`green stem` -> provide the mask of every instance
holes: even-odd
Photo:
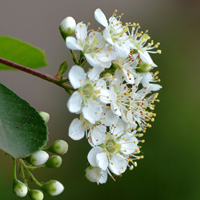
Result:
[[[14,180],[17,180],[16,169],[16,159],[14,157],[13,162],[13,174]]]
[[[74,91],[74,89],[70,86],[64,83],[60,83],[59,80],[48,74],[45,74],[30,68],[24,66],[13,62],[2,58],[0,58],[0,63],[4,64],[6,65],[20,70],[33,75],[45,80],[53,83],[63,88],[67,91],[71,90]]]
[[[71,55],[72,53],[74,63],[77,65],[79,65],[79,63],[75,54],[73,50],[70,49]]]
[[[83,69],[87,63],[87,61],[86,61],[82,63],[81,66]]]
[[[21,168],[21,174],[25,184],[28,185],[27,182],[24,171],[24,167],[20,162]]]
[[[22,159],[19,159],[20,164],[23,165],[24,168],[29,176],[35,183],[37,185],[40,187],[42,187],[42,184],[37,181],[37,180],[29,170],[28,168]]]

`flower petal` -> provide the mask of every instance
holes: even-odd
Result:
[[[101,116],[102,110],[102,109],[101,105],[96,102],[92,100],[88,100],[86,104],[85,105],[82,110],[84,118],[90,122],[90,123],[95,124],[95,122],[99,120]]]
[[[91,135],[92,141],[94,145],[98,145],[102,144],[105,140],[106,136],[105,134],[106,130],[106,127],[102,125],[99,125],[97,126],[92,129],[91,130]]]
[[[73,139],[74,140],[79,140],[83,138],[84,137],[84,133],[85,129],[82,122],[77,118],[75,118],[71,123],[69,127],[69,137]]]
[[[81,22],[77,24],[75,31],[77,39],[81,41],[85,40],[87,36],[87,26],[83,23]]]
[[[92,70],[88,71],[88,76],[90,80],[95,80],[93,81],[98,80],[100,74],[103,70],[103,68],[101,67],[94,67]]]
[[[99,183],[102,183],[100,184],[105,183],[106,183],[107,179],[107,171],[106,170],[104,171],[105,170],[101,170],[101,178],[99,179]]]
[[[114,154],[111,159],[109,163],[109,167],[112,172],[117,175],[119,175],[124,172],[125,172],[125,171],[127,167],[128,162],[126,160],[122,155],[118,154]]]
[[[70,36],[66,38],[66,45],[69,49],[74,50],[78,50],[82,51],[83,49],[78,43],[76,39],[76,38]]]
[[[138,52],[140,56],[141,60],[148,64],[152,65],[153,67],[157,67],[157,65],[155,64],[147,51],[141,52],[143,51],[138,50]]]
[[[149,86],[152,92],[153,91],[157,91],[161,89],[163,87],[158,84],[149,84]]]
[[[97,154],[102,152],[104,150],[98,146],[95,147],[93,147],[90,151],[87,156],[88,161],[90,164],[91,165],[95,167],[99,166],[98,165],[96,161],[96,156]]]
[[[70,82],[72,85],[74,89],[80,88],[84,83],[86,79],[86,74],[83,69],[84,68],[79,67],[81,66],[74,65],[74,67],[73,65],[69,72],[69,78]]]
[[[78,91],[75,91],[69,99],[67,103],[67,106],[70,112],[75,113],[80,112],[81,110],[82,97]]]
[[[105,27],[109,26],[108,25],[108,23],[106,17],[102,11],[101,12],[101,8],[100,10],[99,8],[95,10],[94,15],[94,16],[98,23],[99,23]]]
[[[106,170],[108,166],[108,159],[106,153],[107,152],[100,152],[102,153],[98,153],[96,156],[96,162],[98,166],[99,167],[103,170]]]
[[[121,151],[124,155],[128,155],[134,152],[135,152],[136,148],[137,150],[138,139],[135,137],[133,137],[133,133],[126,133],[126,135],[125,133],[119,141],[119,144],[121,144]]]

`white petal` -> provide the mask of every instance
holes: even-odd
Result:
[[[99,8],[95,10],[94,15],[94,16],[98,23],[99,23],[105,27],[109,26],[108,25],[108,23],[106,17],[102,11],[101,12],[101,8],[100,10]]]
[[[109,163],[109,167],[112,172],[117,175],[119,175],[124,172],[125,172],[128,163],[127,162],[123,156],[119,154],[114,154],[111,159]]]
[[[100,65],[100,61],[94,56],[89,55],[91,54],[84,54],[86,59],[91,66],[95,67],[99,67]]]
[[[105,183],[106,183],[107,179],[107,171],[106,170],[104,171],[105,170],[101,170],[101,178],[99,179],[99,183],[102,183],[100,184]]]
[[[126,45],[121,45],[121,46],[117,44],[114,45],[117,55],[118,54],[119,57],[123,58],[127,58],[130,52],[130,48],[129,47],[128,49]]]
[[[83,23],[81,22],[77,24],[75,31],[77,39],[81,41],[85,40],[87,36],[87,26]]]
[[[142,78],[142,82],[141,80],[143,87],[148,87],[149,86],[149,82],[153,80],[153,78],[150,72],[145,72],[147,73],[141,73]]]
[[[153,65],[151,66],[157,67],[157,66],[153,61],[148,52],[144,51],[144,54],[143,52],[139,50],[138,52],[140,56],[141,60],[148,64]]]
[[[104,106],[101,119],[101,123],[106,125],[107,126],[111,126],[112,124],[116,124],[118,120],[118,116],[114,114],[111,110],[107,110]]]
[[[82,122],[77,118],[75,118],[71,123],[69,127],[69,137],[73,139],[74,140],[79,140],[83,138],[84,137],[84,133],[85,129]]]
[[[109,27],[106,27],[104,30],[103,35],[104,39],[110,44],[113,45],[114,44],[112,39],[111,36],[110,32]]]
[[[93,147],[90,151],[87,156],[88,161],[90,164],[91,165],[95,167],[99,166],[98,165],[96,161],[96,156],[97,154],[102,152],[104,150],[98,146],[95,147]]]
[[[92,70],[88,71],[88,75],[89,79],[94,81],[99,79],[99,77],[100,73],[104,70],[103,69],[102,67],[94,67]]]
[[[83,49],[78,43],[76,39],[73,37],[70,36],[66,38],[66,46],[70,49],[74,50],[78,50],[82,51]]]
[[[118,107],[116,103],[111,103],[111,108],[112,112],[118,116],[121,116],[121,112],[119,107]]]
[[[82,97],[78,91],[75,91],[71,96],[68,101],[67,104],[67,106],[70,112],[75,113],[80,112],[81,109]]]
[[[99,167],[103,170],[106,170],[108,166],[108,161],[107,157],[106,152],[100,152],[102,153],[98,153],[96,156],[96,162],[98,166]]]
[[[163,87],[158,84],[149,84],[151,91],[157,91],[161,89]]]
[[[134,76],[129,72],[127,72],[127,70],[123,68],[124,69],[122,69],[125,76],[125,78],[128,84],[133,84],[134,82]]]
[[[125,123],[120,119],[119,119],[117,124],[118,124],[114,130],[113,129],[113,134],[119,136],[124,133],[125,125]]]
[[[84,118],[90,122],[90,123],[95,124],[95,122],[99,120],[101,116],[102,110],[102,109],[101,105],[96,102],[92,100],[88,100],[85,106],[82,110]]]
[[[134,134],[132,133],[128,134],[127,132],[126,134],[124,134],[119,142],[120,145],[121,143],[121,151],[124,155],[128,155],[136,151],[134,150],[138,148],[137,147],[138,142],[137,138],[132,136]]]
[[[94,145],[98,145],[102,144],[105,140],[106,134],[105,135],[106,129],[106,127],[102,125],[99,125],[97,126],[92,129],[91,130],[91,135],[92,141]]]
[[[74,67],[73,65],[69,72],[69,78],[70,82],[72,85],[74,89],[80,88],[85,82],[86,78],[86,74],[83,69],[84,68],[82,68],[79,66],[75,65]]]

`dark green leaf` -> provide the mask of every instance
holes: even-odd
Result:
[[[17,39],[6,36],[0,36],[0,57],[14,62],[25,66],[31,68],[37,68],[47,66],[47,63],[45,57],[46,57],[44,52],[38,48],[31,45],[27,43],[21,41]],[[0,65],[0,69],[6,70],[10,70],[14,69],[14,68],[6,66],[7,65],[1,64]]]
[[[1,149],[10,155],[16,158],[19,157],[25,157],[37,151],[43,147],[46,143],[48,139],[47,133],[48,134],[46,125],[44,121],[35,108],[31,107],[29,103],[22,99],[18,96],[12,91],[2,84],[0,84],[0,149]]]

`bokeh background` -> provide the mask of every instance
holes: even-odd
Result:
[[[196,0],[122,0],[103,0],[99,1],[89,0],[41,0],[0,0],[0,35],[6,35],[21,39],[42,49],[46,52],[49,66],[38,70],[55,76],[59,65],[63,60],[68,60],[71,67],[72,63],[71,56],[58,30],[60,22],[67,16],[73,16],[77,22],[91,22],[91,27],[99,27],[93,16],[94,10],[99,7],[103,10],[107,17],[111,16],[115,9],[124,13],[122,21],[139,22],[143,31],[148,29],[151,37],[155,42],[161,42],[162,55],[153,55],[154,62],[159,66],[162,89],[159,97],[161,102],[156,105],[157,116],[152,128],[148,130],[144,137],[145,141],[142,149],[145,159],[138,161],[138,167],[131,171],[127,170],[115,183],[110,177],[106,184],[100,185],[87,181],[84,175],[84,170],[88,164],[86,158],[90,148],[86,140],[72,141],[68,136],[68,127],[75,115],[70,114],[66,107],[68,96],[63,89],[25,73],[17,71],[0,71],[0,82],[13,90],[38,110],[50,112],[51,118],[48,124],[49,130],[49,144],[58,139],[65,139],[69,144],[69,151],[63,158],[63,165],[58,169],[40,169],[35,172],[35,176],[42,181],[53,179],[61,181],[65,185],[65,190],[60,196],[52,198],[46,195],[44,199],[74,200],[78,199],[91,200],[111,199],[170,200],[200,200],[200,99],[200,54],[199,50],[200,44],[200,1]],[[0,200],[21,199],[12,193],[12,159],[0,150]]]

